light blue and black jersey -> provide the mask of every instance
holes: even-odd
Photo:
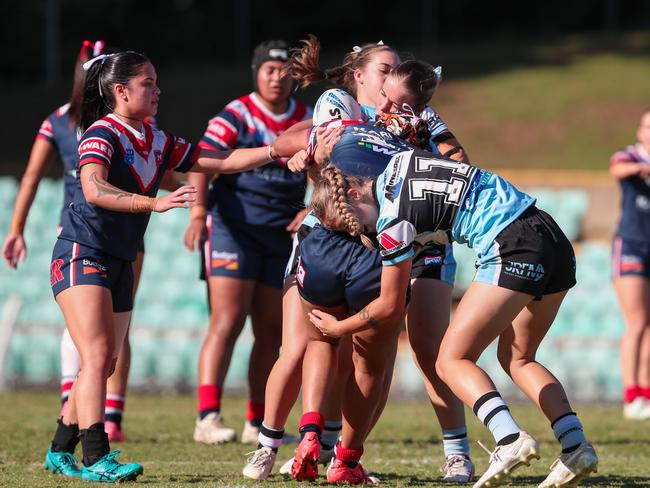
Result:
[[[393,265],[412,257],[414,253],[413,243],[426,244],[430,243],[447,244],[453,241],[465,243],[474,248],[479,256],[488,251],[496,235],[536,202],[533,198],[519,191],[509,183],[496,175],[468,164],[434,158],[427,151],[415,150],[397,154],[376,181],[374,191],[379,207],[379,217],[377,223],[378,238],[384,265]]]

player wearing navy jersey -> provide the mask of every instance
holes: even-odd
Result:
[[[418,256],[412,269],[413,291],[407,322],[409,341],[425,381],[425,385],[442,427],[446,460],[443,471],[445,480],[467,482],[473,476],[473,466],[469,458],[469,446],[462,405],[435,372],[434,366],[439,344],[448,323],[455,266],[451,246],[429,245],[418,247]],[[395,53],[382,44],[370,45],[354,49],[342,66],[323,71],[318,68],[318,46],[315,39],[307,41],[293,69],[294,74],[304,85],[324,78],[355,93],[359,101],[365,104],[380,105],[385,109],[410,109],[411,115],[426,114],[424,127],[429,135],[426,141],[418,141],[436,153],[447,153],[448,157],[464,160],[466,155],[447,127],[433,111],[424,109],[439,83],[439,74],[433,67],[420,61],[408,61],[401,64]],[[327,476],[333,480],[346,478],[346,464],[338,460],[336,464],[337,470],[330,470]],[[392,80],[391,104],[386,105],[387,98],[383,91],[389,80]],[[338,165],[351,160],[344,153],[331,158]],[[388,393],[392,369],[383,376],[387,381],[383,392]],[[374,423],[381,413],[385,401],[384,397],[375,411]],[[364,108],[368,116],[373,107],[369,105]],[[342,168],[348,174],[362,174],[350,172],[350,168]],[[319,363],[312,358],[307,364]],[[372,148],[372,141],[370,137],[368,148]],[[374,53],[370,58],[367,53]]]
[[[95,57],[83,65],[87,71],[81,113],[81,128],[85,131],[79,143],[79,177],[71,205],[64,210],[61,231],[53,252],[51,267],[51,284],[55,298],[65,317],[67,326],[80,354],[82,367],[70,395],[69,406],[59,424],[46,458],[57,463],[50,468],[55,472],[76,475],[87,481],[113,482],[136,478],[142,471],[140,464],[120,464],[115,459],[117,452],[111,453],[104,423],[104,399],[106,395],[106,379],[111,373],[130,320],[132,305],[133,274],[131,264],[136,258],[151,212],[164,212],[172,208],[185,208],[193,198],[194,188],[186,185],[160,198],[155,196],[165,170],[227,173],[250,170],[267,163],[276,156],[271,146],[231,151],[203,150],[144,121],[156,113],[160,94],[155,70],[147,58],[140,54],[130,51]],[[77,469],[73,451],[80,439],[83,451],[83,469]]]
[[[422,247],[418,262],[422,264],[413,270],[414,288],[417,292],[411,304],[412,312],[409,317],[409,337],[418,364],[423,372],[427,389],[443,429],[446,462],[443,470],[445,479],[451,481],[469,481],[473,473],[462,405],[437,376],[433,367],[439,342],[431,337],[440,339],[448,323],[451,294],[455,264],[451,252],[445,252],[445,246]],[[360,102],[374,105],[389,72],[399,64],[399,57],[391,48],[381,43],[365,45],[348,54],[342,66],[323,72],[318,67],[318,43],[311,38],[302,50],[299,64],[292,63],[290,71],[300,81],[309,83],[325,79],[354,92]],[[409,146],[398,140],[390,142],[391,134],[368,127],[346,127],[332,157],[339,164],[347,164],[346,170],[352,174],[376,174],[384,168],[390,155]],[[264,425],[273,427],[268,431],[282,429],[291,405],[286,399],[288,395],[289,378],[300,365],[307,346],[306,330],[299,314],[294,314],[294,323],[283,322],[283,328],[293,325],[289,343],[283,343],[281,355],[270,376],[267,388],[267,404],[279,405],[276,410],[266,408]],[[398,79],[407,86],[410,98],[405,99],[415,106],[426,104],[439,80],[424,62],[413,64],[405,64]],[[261,435],[259,449],[244,469],[244,475],[257,479],[265,479],[272,466],[273,459],[264,453],[274,445],[273,439]],[[322,106],[330,107],[329,116],[344,119],[350,108],[332,93],[333,102],[322,98]],[[347,465],[337,460],[336,469],[328,471],[328,476],[334,480],[347,480]],[[331,452],[331,429],[326,420],[324,434],[328,439],[322,443],[321,460],[326,460]],[[451,134],[436,114],[434,123],[427,124],[427,130],[436,129],[436,135]],[[432,150],[448,152],[451,146],[435,145],[457,143],[452,135],[436,141]],[[289,266],[290,275],[295,274],[302,245],[296,245]],[[299,307],[296,295],[290,296],[285,294],[284,310],[294,310]],[[392,361],[385,361],[389,368],[384,375],[386,382],[383,393],[387,396],[392,372]],[[335,410],[327,397],[322,411],[328,420]],[[385,396],[375,411],[373,423],[377,420],[385,403]],[[294,461],[289,460],[279,471],[289,473]],[[319,275],[312,274],[308,282],[319,284]],[[361,143],[367,151],[359,153],[355,143]],[[454,151],[453,157],[460,158],[465,157],[461,151]],[[340,378],[334,384],[343,386],[346,380]],[[272,397],[282,397],[282,403],[272,401]],[[416,70],[415,76],[408,76],[408,69]],[[295,138],[304,140],[304,136],[295,133]],[[432,292],[441,300],[430,299]],[[298,232],[298,239],[302,238],[305,232]],[[315,245],[313,238],[307,245]],[[329,392],[328,397],[337,395]]]
[[[494,174],[469,165],[431,157],[430,153],[411,151],[396,155],[379,179],[362,181],[345,177],[334,165],[323,170],[324,178],[316,186],[313,198],[316,214],[325,225],[354,234],[376,230],[383,262],[380,297],[355,315],[342,321],[314,309],[309,318],[327,336],[336,337],[365,330],[381,330],[398,313],[403,313],[405,291],[414,253],[413,242],[460,242],[474,248],[478,257],[476,278],[462,299],[441,344],[436,366],[440,375],[456,395],[468,405],[493,433],[497,446],[490,457],[490,466],[474,486],[491,486],[502,481],[515,468],[539,457],[537,441],[519,428],[490,378],[476,364],[476,360],[494,339],[499,338],[497,356],[504,369],[528,397],[537,404],[551,422],[554,433],[562,446],[562,452],[542,487],[563,486],[575,483],[597,468],[598,459],[593,448],[585,439],[580,422],[570,407],[564,389],[553,375],[534,359],[536,350],[551,324],[567,291],[575,284],[575,259],[571,245],[552,218],[534,206],[534,200]],[[334,206],[332,196],[341,194],[345,197]]]
[[[77,147],[80,135],[79,124],[83,86],[85,74],[81,64],[105,50],[105,41],[92,42],[85,40],[82,45],[75,67],[74,82],[69,102],[56,110],[43,121],[38,132],[16,201],[10,232],[5,239],[3,247],[3,256],[10,266],[16,267],[19,260],[26,258],[26,246],[23,235],[26,220],[40,181],[55,155],[59,156],[62,164],[64,189],[63,202],[63,210],[71,204],[77,181],[76,177],[79,158]],[[106,427],[110,440],[125,440],[121,427],[121,420],[124,407],[130,360],[130,346],[127,335],[118,359],[115,373],[108,379],[106,406],[107,418]],[[62,412],[66,407],[68,398],[73,382],[79,371],[79,355],[66,328],[61,339],[61,388]],[[135,294],[143,260],[143,253],[139,253],[133,264]]]
[[[249,362],[249,397],[246,422],[240,440],[244,443],[256,442],[264,410],[264,390],[271,367],[277,358],[281,339],[283,274],[291,249],[291,233],[302,219],[306,186],[305,175],[292,173],[286,166],[287,159],[279,158],[269,164],[251,171],[234,175],[221,175],[212,181],[208,192],[208,178],[194,175],[189,180],[199,191],[185,239],[186,246],[192,251],[203,236],[208,236],[203,247],[204,270],[208,288],[210,308],[210,324],[199,356],[198,413],[194,435],[195,441],[212,444],[233,441],[236,436],[234,429],[224,426],[221,414],[221,397],[234,346],[249,314],[255,339]],[[250,148],[273,143],[277,137],[305,119],[311,119],[311,109],[290,96],[292,80],[280,74],[288,57],[288,45],[283,41],[265,41],[255,48],[252,64],[254,91],[231,102],[211,120],[200,143],[200,147],[217,149]]]
[[[631,419],[650,419],[650,298],[650,212],[650,111],[646,111],[642,116],[636,133],[638,142],[618,151],[610,159],[610,173],[619,180],[622,192],[622,211],[613,246],[613,282],[621,308],[625,324],[625,329],[620,343],[621,367],[623,381],[624,417]]]

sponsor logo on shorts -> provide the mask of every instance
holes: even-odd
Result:
[[[503,268],[503,273],[523,279],[530,280],[536,282],[543,278],[545,273],[543,265],[539,264],[515,262],[505,262]]]
[[[107,276],[107,268],[98,262],[86,259],[82,259],[82,271],[84,275],[99,273],[101,277],[106,278]]]
[[[51,264],[51,286],[53,286],[64,279],[63,275],[61,271],[61,267],[64,262],[62,259],[55,259]]]
[[[236,253],[213,251],[211,255],[211,268],[214,269],[219,268],[223,268],[227,270],[239,270],[238,254]]]
[[[426,256],[424,259],[424,264],[427,266],[434,266],[441,265],[444,259],[440,256]]]
[[[644,273],[644,265],[642,260],[640,257],[632,255],[621,255],[620,270],[622,272],[629,272]]]
[[[306,276],[306,272],[302,264],[300,257],[298,259],[298,264],[296,274],[296,279],[302,288],[303,286],[304,288],[304,280]]]

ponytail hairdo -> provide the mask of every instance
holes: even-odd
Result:
[[[139,74],[142,66],[150,62],[148,58],[141,54],[133,51],[127,51],[106,55],[100,55],[85,63],[86,76],[81,111],[80,127],[83,132],[93,123],[115,109],[115,100],[112,88],[117,84],[127,85],[129,80]]]
[[[370,249],[374,249],[372,242],[368,237],[362,234],[363,228],[360,222],[347,198],[347,192],[351,186],[361,187],[369,181],[366,177],[345,176],[338,167],[330,164],[321,170],[320,175],[315,179],[311,205],[316,216],[325,226],[337,231],[343,231],[355,236],[359,235],[364,245]]]
[[[75,64],[73,83],[72,89],[69,100],[68,115],[71,127],[75,128],[79,126],[81,115],[81,109],[86,76],[86,72],[83,68],[83,64],[95,57],[107,51],[105,42],[101,40],[94,41],[84,40]]]
[[[434,67],[430,64],[419,60],[408,60],[401,63],[391,71],[391,75],[403,82],[405,87],[414,97],[414,107],[421,111],[431,99],[442,78],[442,67]]]
[[[319,65],[320,43],[314,35],[309,34],[307,40],[301,41],[304,46],[292,50],[292,55],[283,73],[291,76],[296,81],[299,88],[305,88],[312,84],[326,80],[336,86],[344,89],[356,97],[356,84],[354,78],[354,72],[358,69],[363,69],[377,52],[384,51],[395,52],[392,48],[382,42],[376,43],[367,43],[361,46],[354,46],[353,50],[346,54],[341,65],[328,69],[322,70]]]

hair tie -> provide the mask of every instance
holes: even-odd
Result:
[[[352,52],[356,53],[360,53],[362,50],[362,48],[360,46],[356,45],[352,47]]]
[[[95,57],[100,55],[103,54],[105,47],[105,41],[101,40],[96,40],[93,46],[93,56]]]
[[[442,76],[442,67],[440,66],[436,66],[433,71],[435,76],[437,80],[441,80]]]
[[[383,40],[381,40],[377,42],[377,45],[381,46],[385,45],[384,44]]]
[[[100,61],[102,65],[106,59],[114,55],[112,54],[101,54],[84,63],[82,67],[83,67],[84,71],[88,71],[95,63]]]

